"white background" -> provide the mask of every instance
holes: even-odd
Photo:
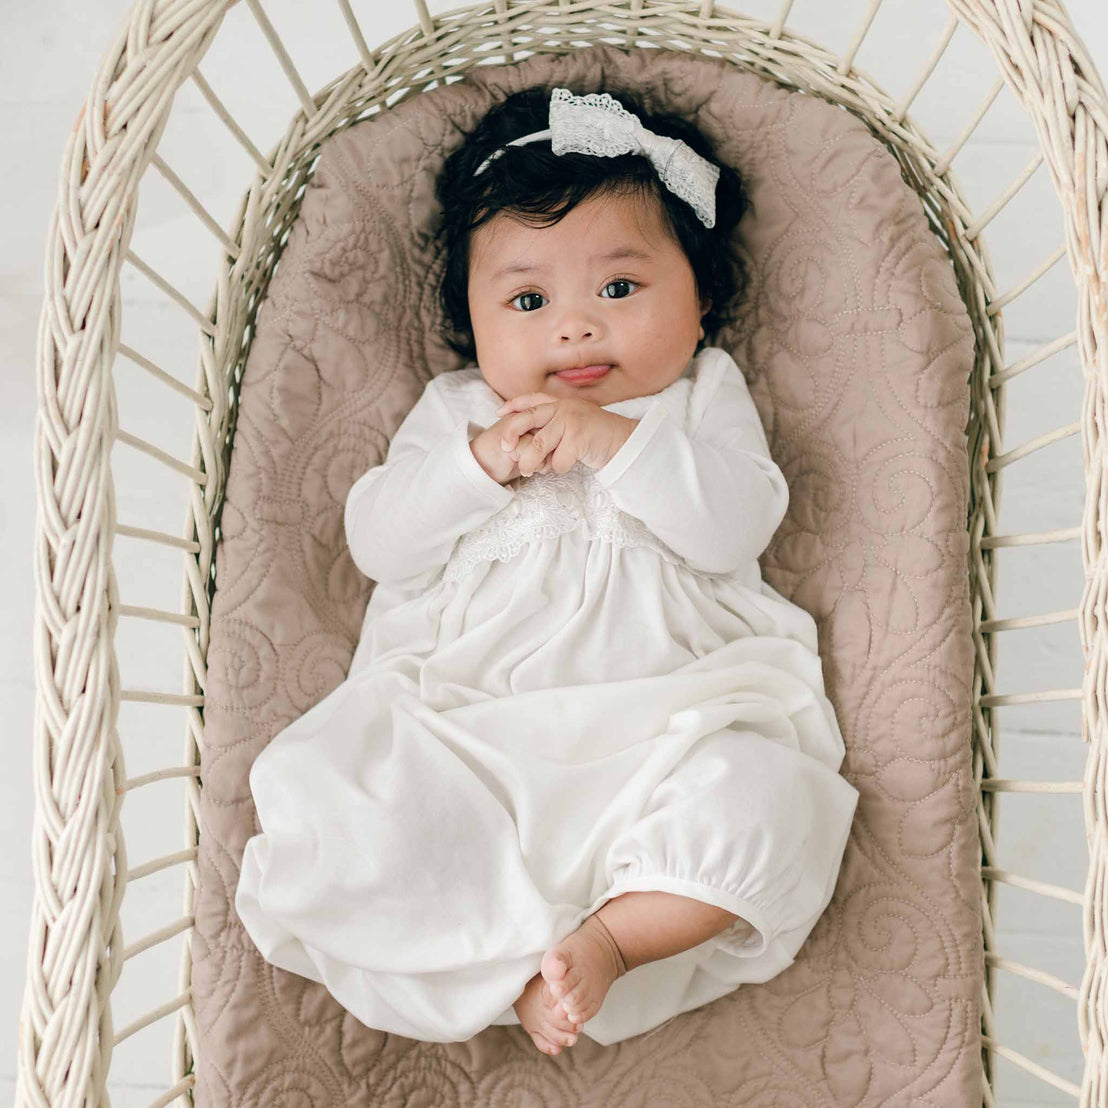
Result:
[[[0,596],[5,771],[0,778],[0,829],[8,846],[0,866],[0,1097],[14,1099],[17,1040],[33,885],[31,865],[35,475],[36,339],[42,303],[45,248],[65,143],[107,50],[126,23],[127,0],[5,0],[0,72],[6,166],[1,181],[4,250],[0,256],[0,354],[5,362],[0,420],[0,565],[6,586]],[[244,3],[229,14],[200,69],[263,153],[270,153],[298,105]],[[1087,864],[1080,796],[1002,795],[997,864],[1019,874],[1082,892]],[[158,151],[223,226],[231,227],[254,168],[215,120],[193,83],[183,84]],[[152,168],[143,179],[132,250],[205,308],[218,264],[218,246]],[[999,776],[1080,782],[1085,758],[1077,700],[998,709]],[[1080,523],[1083,481],[1080,436],[1054,443],[1004,474],[998,532],[1049,530]],[[1083,1065],[1073,1002],[1042,985],[1002,972],[998,993],[999,1041],[1076,1084]],[[1081,907],[1006,887],[1000,890],[998,944],[1001,953],[1079,986],[1084,965]],[[1036,136],[1007,87],[954,162],[954,173],[975,214],[981,212],[1036,154]],[[897,99],[937,42],[950,10],[938,0],[886,0],[855,65]],[[1038,268],[1063,240],[1060,211],[1044,164],[985,235],[1000,292]],[[945,60],[910,111],[911,118],[939,149],[949,148],[1000,72],[969,30],[960,26]],[[1079,543],[1001,550],[996,614],[1010,616],[1078,607],[1083,581]],[[123,340],[189,385],[195,382],[198,349],[194,324],[132,265],[123,266]],[[358,61],[337,4],[266,0],[265,6],[310,91],[316,91]],[[1083,382],[1075,346],[1011,382],[1003,449],[1080,418]],[[997,691],[1080,687],[1082,660],[1075,621],[1001,635]],[[1066,258],[1005,314],[1007,365],[1074,328],[1076,306]],[[191,457],[192,415],[185,400],[175,407],[130,364],[120,359],[115,370],[121,428],[138,431],[181,459]],[[181,846],[182,792],[158,785],[128,795],[123,817],[130,867]],[[117,1050],[110,1081],[114,1105],[146,1105],[168,1086],[169,1019]],[[130,705],[121,710],[128,777],[180,759],[182,744],[181,711]],[[124,688],[180,689],[180,632],[175,627],[142,641],[122,621],[118,647]],[[124,974],[114,999],[116,1030],[175,994],[180,940],[139,956],[141,973]],[[148,483],[126,485],[135,452],[118,443],[112,457],[119,520],[180,534],[184,508]],[[122,602],[180,610],[180,559],[136,561],[121,538],[115,555]],[[124,903],[125,942],[181,916],[181,871],[178,867],[136,883]],[[837,52],[850,46],[863,0],[796,0],[787,27]],[[1074,1099],[1000,1059],[997,1086],[1001,1105],[1070,1105]],[[416,23],[414,9],[401,0],[355,0],[354,9],[370,47]],[[1098,0],[1072,0],[1067,10],[1096,67],[1108,74],[1108,8]],[[730,7],[771,22],[776,4],[736,0]],[[145,663],[169,657],[169,669],[144,669]],[[432,1],[432,14],[454,5]]]

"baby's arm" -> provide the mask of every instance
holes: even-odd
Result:
[[[703,382],[710,395],[692,395],[693,427],[689,434],[671,417],[661,401],[654,402],[618,452],[594,475],[609,491],[618,507],[639,519],[694,569],[712,573],[733,572],[763,552],[785,515],[790,495],[786,479],[771,457],[762,423],[740,369],[728,359],[723,373],[711,366],[711,372],[718,375],[718,386],[712,394],[712,377]]]
[[[361,572],[376,582],[400,583],[413,580],[445,565],[459,536],[487,520],[516,494],[499,483],[484,470],[470,447],[470,438],[483,430],[478,424],[452,414],[435,380],[430,383],[393,436],[385,462],[369,469],[349,490],[344,511],[344,525],[352,559]]]

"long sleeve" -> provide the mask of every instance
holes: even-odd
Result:
[[[394,434],[385,461],[369,470],[351,486],[344,509],[344,528],[354,564],[371,580],[393,584],[430,576],[446,564],[458,538],[490,517],[516,494],[485,473],[468,443],[484,429],[464,415],[453,415],[435,381],[431,381]]]
[[[702,388],[699,379],[690,399],[690,432],[678,425],[660,400],[653,403],[618,452],[594,476],[606,488],[619,508],[638,518],[693,568],[708,573],[729,573],[758,558],[769,543],[785,515],[790,497],[786,478],[771,457],[763,426],[741,371],[729,357],[712,365]]]

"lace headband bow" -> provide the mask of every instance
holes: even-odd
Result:
[[[689,204],[706,227],[713,228],[715,221],[715,190],[720,174],[719,167],[708,161],[681,140],[656,134],[645,127],[637,116],[627,110],[607,93],[592,93],[578,97],[565,88],[555,87],[551,96],[548,129],[513,140],[506,145],[521,145],[549,137],[554,155],[576,152],[599,156],[614,156],[627,153],[643,154],[650,160],[663,183],[670,191]],[[475,177],[504,152],[501,146],[475,170]]]

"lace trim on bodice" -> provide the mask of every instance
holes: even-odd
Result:
[[[619,547],[649,546],[671,563],[690,569],[684,560],[663,542],[639,519],[619,509],[607,489],[596,480],[591,469],[578,463],[565,474],[550,473],[533,475],[520,481],[516,494],[510,502],[482,525],[460,537],[444,570],[444,579],[455,582],[484,561],[507,561],[535,540],[551,538],[580,529],[590,539],[601,539]]]

